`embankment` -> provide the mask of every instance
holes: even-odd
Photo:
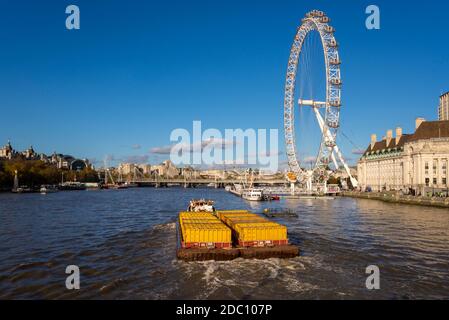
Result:
[[[395,203],[400,203],[414,205],[430,206],[444,208],[449,208],[449,198],[435,197],[414,196],[408,195],[402,195],[396,192],[352,192],[345,192],[341,193],[342,196],[349,197],[367,199],[378,200],[386,202]]]

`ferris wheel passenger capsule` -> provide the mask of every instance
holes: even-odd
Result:
[[[342,85],[342,83],[341,79],[331,79],[330,81],[332,85],[336,85],[338,86]]]
[[[341,107],[341,101],[339,100],[333,100],[329,102],[329,105],[333,107]]]
[[[328,33],[332,33],[335,32],[335,29],[332,27],[328,25],[327,24],[324,28],[324,31]]]
[[[340,121],[328,121],[327,123],[328,127],[335,129],[339,128],[340,127],[339,122]]]
[[[331,65],[340,65],[341,63],[342,62],[338,59],[330,59],[329,62]]]
[[[330,21],[329,17],[325,16],[321,17],[320,16],[319,21],[322,23],[326,23],[330,22]]]
[[[329,41],[328,46],[331,47],[335,48],[338,47],[338,43],[333,39]]]

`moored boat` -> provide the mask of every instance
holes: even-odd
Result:
[[[245,189],[243,190],[241,195],[243,199],[250,201],[263,201],[264,199],[263,189],[250,188],[249,189]]]
[[[21,187],[16,187],[11,190],[12,193],[30,193],[34,191],[30,188],[26,186],[19,186]]]
[[[279,195],[275,195],[265,194],[263,196],[265,201],[278,201],[280,200],[280,196]]]
[[[100,187],[103,189],[108,189],[115,190],[122,189],[126,189],[129,187],[124,183],[107,183],[109,184],[104,184]]]
[[[85,183],[86,189],[91,190],[97,190],[101,188],[101,184],[97,182],[87,182]]]
[[[129,188],[136,188],[140,186],[136,183],[132,182],[125,182],[125,185]]]
[[[59,190],[67,191],[71,191],[86,190],[86,188],[85,184],[78,182],[63,182],[65,183],[61,183],[58,187]]]
[[[29,193],[34,191],[29,187],[25,186],[19,186],[18,172],[19,171],[15,170],[14,183],[13,187],[11,191],[13,193]]]
[[[39,191],[42,194],[54,193],[59,191],[57,186],[53,185],[42,185]]]

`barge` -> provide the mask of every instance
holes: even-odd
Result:
[[[299,248],[289,243],[287,235],[287,227],[269,220],[246,210],[242,210],[198,211],[194,202],[190,202],[189,211],[180,212],[178,222],[178,241],[177,258],[186,261],[197,261],[214,260],[221,261],[232,260],[237,258],[254,259],[283,258],[292,258],[299,255]],[[204,205],[204,199],[197,202]]]

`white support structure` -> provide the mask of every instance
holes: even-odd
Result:
[[[337,156],[349,177],[354,188],[358,187],[358,181],[353,177],[347,164],[336,142],[333,137],[328,130],[326,130],[325,122],[319,110],[319,106],[325,106],[326,104],[325,102],[321,102],[312,100],[303,100],[299,99],[298,104],[304,106],[311,106],[313,109],[315,114],[321,131],[327,141],[330,141],[333,146],[328,148],[331,153],[331,158],[337,170],[340,167],[337,161]]]

